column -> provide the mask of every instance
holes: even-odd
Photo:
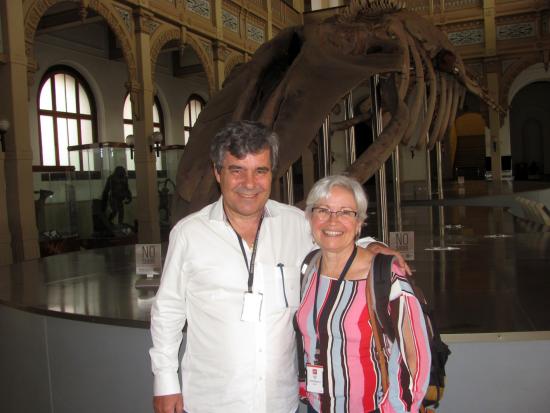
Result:
[[[151,15],[143,9],[138,7],[134,11],[137,69],[137,85],[130,85],[134,120],[136,183],[137,189],[137,214],[139,231],[138,236],[139,243],[160,243],[160,228],[158,208],[158,195],[155,159],[156,154],[151,149],[150,137],[153,132],[153,114],[152,110],[154,98],[154,93],[150,52],[150,27]]]
[[[27,74],[27,58],[25,50],[25,39],[22,1],[0,2],[0,13],[3,17],[3,38],[6,64],[0,64],[0,88],[2,95],[0,102],[0,116],[4,117],[12,124],[6,135],[6,150],[4,162],[0,161],[5,173],[5,191],[3,184],[0,184],[0,206],[4,202],[7,207],[0,212],[0,254],[3,260],[8,260],[10,248],[14,262],[22,261],[36,258],[40,256],[34,206],[32,170],[32,153],[30,141]],[[8,233],[11,233],[11,249],[7,242]],[[6,209],[9,231],[5,231]],[[4,178],[0,172],[0,182],[4,182]]]
[[[489,108],[489,118],[490,140],[490,151],[491,161],[492,177],[494,182],[500,182],[502,178],[501,151],[500,136],[500,115],[498,111],[491,108]],[[499,101],[499,72],[489,72],[488,70],[487,74],[488,92],[492,99],[497,102]],[[497,61],[491,66],[496,66]]]
[[[214,3],[214,23],[216,30],[216,40],[212,43],[215,82],[216,90],[221,90],[225,78],[225,58],[227,50],[225,43],[223,43],[223,23],[222,10],[223,0],[216,0]]]
[[[484,0],[483,4],[485,47],[485,56],[490,59],[486,61],[486,66],[488,87],[491,98],[498,102],[500,62],[493,57],[497,55],[496,39],[495,0]],[[499,132],[500,128],[499,112],[489,108],[489,114],[490,144],[489,142],[491,161],[492,177],[495,182],[501,182],[501,161]]]
[[[222,42],[218,40],[213,42],[213,52],[214,72],[216,87],[217,90],[221,90],[223,83],[225,79],[225,58],[227,50],[227,46]]]

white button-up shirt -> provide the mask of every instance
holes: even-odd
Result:
[[[259,235],[254,275],[253,291],[264,295],[260,320],[256,322],[241,321],[244,293],[247,289],[248,273],[237,236],[225,218],[221,198],[216,202],[181,220],[172,230],[161,283],[151,314],[151,331],[153,346],[150,352],[155,380],[154,395],[166,395],[180,392],[178,377],[178,350],[182,337],[182,329],[187,319],[187,343],[181,366],[184,407],[188,413],[224,412],[229,413],[294,413],[298,406],[297,376],[295,338],[292,319],[299,303],[300,277],[299,266],[312,245],[312,237],[303,213],[299,209],[270,200],[266,205],[266,211]],[[243,242],[250,263],[251,249]]]

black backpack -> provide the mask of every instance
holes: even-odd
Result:
[[[416,297],[420,304],[424,315],[431,355],[431,363],[429,385],[422,404],[424,408],[430,407],[437,408],[444,394],[446,373],[445,366],[448,358],[451,353],[448,346],[441,339],[439,331],[434,323],[431,310],[428,305],[423,292],[414,282],[413,277],[408,277],[407,280],[410,284]],[[390,292],[391,288],[391,270],[392,262],[394,257],[390,255],[377,254],[374,258],[372,267],[373,271],[372,275],[373,289],[376,303],[373,309],[377,320],[376,327],[380,328],[384,334],[393,340],[395,336],[395,332],[393,324],[386,310],[389,303]]]
[[[425,412],[428,407],[437,408],[443,396],[445,385],[445,365],[451,352],[448,347],[441,339],[439,332],[434,323],[427,302],[421,289],[416,286],[411,276],[407,278],[420,304],[424,314],[431,354],[431,364],[429,385],[420,410]],[[382,360],[381,340],[379,332],[382,331],[392,342],[396,335],[394,326],[387,312],[391,287],[391,268],[394,257],[390,255],[377,254],[374,258],[372,267],[373,273],[371,274],[375,305],[370,309],[371,323],[374,327],[374,333],[377,351]],[[305,292],[306,287],[315,267],[311,265],[314,260],[318,262],[321,250],[317,249],[310,252],[305,258],[301,267],[301,298]],[[299,381],[305,381],[306,375],[303,354],[303,343],[296,324],[298,353]],[[387,364],[381,360],[381,364],[386,370],[382,375],[387,377]],[[367,290],[369,305],[374,301]]]

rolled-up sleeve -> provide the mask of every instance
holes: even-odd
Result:
[[[397,334],[396,340],[390,348],[390,352],[396,352],[389,356],[389,386],[387,396],[382,404],[382,412],[418,412],[428,386],[431,363],[431,356],[429,340],[423,310],[408,281],[394,264],[392,277],[393,281],[390,296],[390,315],[396,326],[395,330]],[[409,377],[405,379],[403,372]]]
[[[185,270],[186,243],[180,226],[176,226],[171,232],[168,250],[164,265],[160,286],[151,310],[151,334],[153,346],[150,350],[152,369],[154,376],[154,396],[180,393],[181,392],[178,376],[178,353],[182,338],[182,330],[186,320],[186,290],[188,275]]]

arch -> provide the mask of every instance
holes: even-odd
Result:
[[[513,98],[518,91],[528,84],[540,80],[550,79],[550,75],[546,75],[545,78],[539,74],[530,80],[524,78],[529,78],[529,76],[524,76],[530,68],[539,64],[542,72],[546,72],[543,64],[538,57],[534,55],[530,55],[520,59],[509,67],[504,73],[501,79],[500,85],[501,84],[499,96],[500,103],[505,107],[511,104]]]
[[[116,12],[110,6],[99,0],[88,0],[86,7],[93,10],[103,17],[115,34],[120,42],[124,58],[128,68],[128,72],[129,82],[137,84],[137,73],[136,62],[132,45],[131,36],[125,28],[124,23]],[[24,19],[25,31],[25,48],[27,57],[29,62],[33,61],[34,51],[34,40],[38,25],[41,19],[47,10],[53,6],[59,3],[67,2],[67,0],[34,0],[26,10]],[[29,71],[33,71],[36,69],[29,63]]]
[[[225,74],[224,78],[227,79],[234,67],[240,64],[244,63],[244,57],[240,54],[233,53],[226,59],[225,66]]]
[[[209,93],[211,97],[216,90],[213,66],[212,60],[200,45],[199,41],[194,34],[187,33],[186,38],[186,45],[190,46],[197,55],[203,67],[207,77]],[[153,79],[157,60],[160,52],[166,43],[173,40],[181,40],[181,34],[180,30],[174,29],[169,29],[167,30],[158,30],[151,40],[151,62],[153,74]]]
[[[98,137],[97,130],[96,99],[87,81],[82,74],[69,65],[55,65],[48,68],[42,76],[37,92],[36,99],[37,103],[40,158],[40,165],[63,166],[69,165],[72,161],[78,161],[77,169],[85,169],[82,154],[77,153],[77,159],[73,158],[67,149],[68,145],[79,145],[97,142]],[[70,97],[70,99],[57,99],[61,96]],[[48,154],[47,159],[44,158],[44,154]],[[66,127],[61,127],[64,121]],[[59,146],[61,142],[64,146]]]
[[[511,152],[515,165],[516,179],[536,179],[532,176],[543,174],[550,175],[550,140],[546,138],[550,133],[550,120],[548,116],[550,109],[550,103],[547,98],[550,88],[550,79],[541,81],[529,82],[513,95],[510,112],[510,124]],[[540,173],[535,173],[531,171],[533,164]]]
[[[456,119],[449,143],[450,145],[450,158],[452,161],[456,175],[472,179],[479,179],[483,178],[486,166],[486,136],[487,124],[483,116],[477,112],[465,112]]]
[[[87,67],[80,62],[73,60],[63,59],[56,62],[55,65],[60,65],[72,67],[75,70],[85,79],[94,97],[95,102],[97,126],[97,132],[98,138],[105,136],[106,126],[105,99],[100,87],[97,82],[96,78],[90,73]],[[39,74],[41,79],[50,68],[46,68]]]

